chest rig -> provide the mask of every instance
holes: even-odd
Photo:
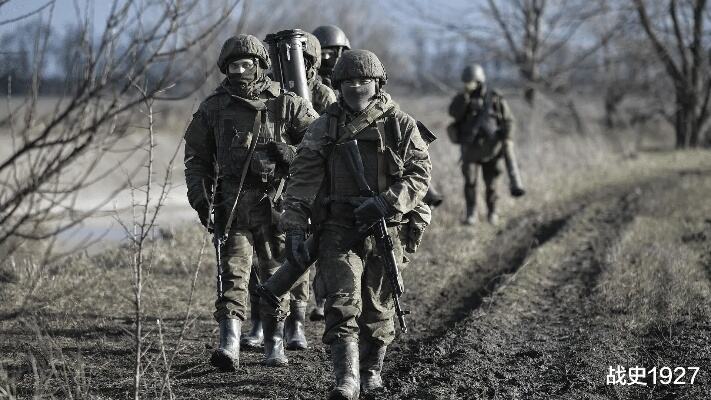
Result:
[[[234,182],[238,181],[246,164],[248,169],[244,185],[246,189],[268,188],[274,185],[276,181],[288,173],[277,167],[276,161],[271,158],[267,150],[269,142],[285,142],[284,122],[283,110],[284,96],[255,100],[247,100],[235,96],[225,95],[220,101],[220,106],[214,118],[214,132],[217,151],[217,159],[223,179],[229,182]],[[249,151],[252,140],[256,140],[256,146],[248,165]]]
[[[474,96],[470,97],[463,126],[464,142],[473,143],[484,144],[484,142],[496,140],[496,132],[498,128],[499,114],[496,104],[495,94],[491,91],[487,91],[483,96]]]
[[[392,114],[395,110],[391,108],[371,122],[359,125],[345,124],[344,116],[337,117],[329,115],[329,138],[334,144],[327,161],[328,194],[326,199],[338,203],[347,203],[351,200],[360,196],[359,188],[351,171],[348,166],[345,154],[340,148],[340,144],[348,140],[357,139],[359,148],[365,171],[365,176],[368,186],[379,193],[384,191],[403,175],[403,155],[399,154],[399,147],[402,142],[402,137],[397,119]]]

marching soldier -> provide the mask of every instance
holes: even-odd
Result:
[[[463,224],[474,225],[476,221],[476,187],[480,170],[484,179],[488,221],[494,225],[499,221],[496,207],[497,195],[495,189],[495,182],[501,171],[498,166],[500,158],[504,158],[509,178],[511,196],[518,197],[525,195],[517,165],[513,148],[513,138],[514,120],[508,105],[500,94],[487,86],[483,68],[478,63],[465,68],[461,76],[466,88],[455,96],[449,108],[449,114],[454,118],[454,122],[448,126],[448,135],[453,142],[461,145],[462,172],[464,177],[464,192],[466,204],[466,215]]]
[[[228,237],[222,249],[222,295],[216,299],[214,316],[219,324],[219,346],[211,357],[211,364],[222,370],[233,370],[239,366],[239,347],[241,323],[244,319],[248,293],[247,289],[253,252],[257,253],[260,279],[265,281],[283,260],[283,236],[274,232],[273,202],[277,183],[288,174],[288,167],[295,154],[295,145],[300,142],[308,126],[318,116],[308,102],[292,93],[283,93],[278,84],[270,80],[264,72],[271,66],[268,53],[259,39],[250,35],[239,35],[230,38],[224,43],[217,62],[219,69],[226,77],[214,92],[202,102],[185,133],[185,174],[190,204],[197,212],[203,225],[209,226],[211,207],[214,211],[214,228],[218,234],[227,231]],[[277,320],[276,315],[287,307],[284,303],[279,311],[269,306],[261,307],[261,319],[264,330],[264,345],[265,363],[273,367],[288,363],[283,346],[283,323]],[[213,182],[217,182],[217,190],[213,193]]]
[[[402,216],[421,204],[429,183],[431,166],[426,143],[421,136],[414,119],[400,110],[383,89],[387,79],[384,67],[375,54],[365,50],[352,50],[343,54],[333,69],[333,83],[340,91],[338,102],[328,107],[325,113],[311,125],[290,168],[290,180],[284,199],[284,212],[279,225],[286,234],[286,256],[293,265],[305,265],[310,256],[304,242],[309,219],[317,223],[319,271],[326,291],[324,343],[330,346],[336,381],[336,385],[329,398],[338,399],[357,399],[361,389],[367,391],[382,387],[381,370],[387,347],[395,337],[393,291],[385,275],[383,260],[374,247],[373,239],[354,236],[359,228],[381,218],[386,219],[392,237],[408,237]],[[365,179],[371,188],[376,188],[378,196],[362,198],[353,173],[347,166],[342,144],[355,138],[364,163]],[[404,244],[395,239],[394,250],[397,260],[402,260]]]
[[[345,51],[350,49],[350,43],[344,32],[338,27],[334,25],[324,25],[315,29],[313,33],[320,42],[322,58],[319,73],[322,79],[323,83],[336,90],[340,89],[332,84],[331,79],[332,72],[336,63],[339,58]]]

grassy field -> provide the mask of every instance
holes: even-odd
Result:
[[[447,199],[436,211],[422,247],[404,272],[407,289],[403,302],[413,311],[410,321],[412,332],[398,338],[390,350],[384,372],[386,392],[373,398],[628,399],[709,398],[711,312],[711,151],[645,151],[651,147],[668,146],[667,136],[642,135],[633,131],[607,132],[598,127],[595,107],[584,108],[589,126],[585,134],[559,129],[569,123],[551,105],[532,112],[512,99],[518,122],[517,147],[529,193],[519,201],[505,195],[506,179],[500,180],[502,223],[498,228],[482,223],[474,228],[459,225],[464,209],[457,150],[444,136],[446,96],[397,97],[405,110],[420,119],[442,138],[431,146],[434,182]],[[97,254],[78,253],[42,268],[32,261],[42,244],[0,262],[0,398],[133,398],[133,325],[131,246],[112,240]],[[245,352],[240,370],[233,374],[216,373],[207,363],[216,339],[216,326],[211,316],[214,298],[213,253],[209,240],[185,206],[184,187],[175,187],[173,203],[177,211],[162,222],[149,247],[144,303],[146,351],[142,391],[143,398],[322,398],[331,384],[329,355],[320,341],[321,323],[308,324],[309,351],[289,353],[290,367],[274,370],[259,365],[261,354]],[[702,367],[694,385],[606,386],[607,367],[617,365]],[[161,138],[171,152],[180,137],[164,127]],[[174,182],[183,180],[178,164]],[[178,224],[175,214],[191,220]]]

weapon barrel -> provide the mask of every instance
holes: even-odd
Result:
[[[306,40],[306,34],[303,30],[297,29],[279,31],[279,32],[267,35],[265,40],[269,46],[269,52],[272,59],[272,67],[274,78],[280,82],[283,88],[288,91],[293,92],[306,100],[311,101],[311,97],[306,78],[306,66],[303,54]]]

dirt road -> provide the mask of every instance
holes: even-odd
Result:
[[[483,225],[478,231],[457,225],[458,203],[437,211],[443,222],[433,226],[423,247],[404,273],[408,291],[402,301],[412,312],[409,320],[412,332],[397,338],[389,352],[384,371],[385,391],[364,398],[413,399],[711,399],[711,193],[711,163],[691,161],[682,166],[663,166],[654,171],[591,183],[589,189],[577,190],[536,207],[524,207],[496,229]],[[16,297],[21,282],[10,275],[0,275],[5,281],[0,297],[6,304],[0,315],[0,360],[6,384],[22,398],[42,390],[62,397],[67,380],[85,388],[95,398],[132,398],[132,321],[126,299],[125,269],[111,261],[102,269],[100,281],[89,271],[73,275],[78,288],[62,300],[28,312],[33,318],[17,313]],[[243,352],[241,369],[235,373],[217,373],[207,363],[217,335],[211,316],[212,274],[208,260],[200,273],[191,322],[171,369],[170,387],[162,390],[179,398],[324,398],[332,383],[328,350],[320,343],[321,323],[308,324],[309,351],[289,352],[289,368],[269,369],[260,365],[261,353]],[[176,267],[184,238],[179,235],[166,239],[165,257],[153,267],[151,285],[147,289],[147,325],[160,318],[166,349],[174,349],[182,324],[184,303],[189,287],[190,270]],[[609,366],[628,367],[701,367],[693,385],[665,385],[644,377],[645,386],[606,385]],[[157,398],[160,392],[158,366],[146,366],[146,398]],[[51,297],[53,289],[66,294],[67,288],[49,286],[42,296]],[[160,355],[155,340],[146,354]],[[654,165],[678,159],[673,157],[653,160]],[[41,372],[52,366],[65,374]],[[39,319],[41,331],[31,329]],[[114,261],[118,253],[104,258]],[[644,159],[635,166],[645,168]]]

